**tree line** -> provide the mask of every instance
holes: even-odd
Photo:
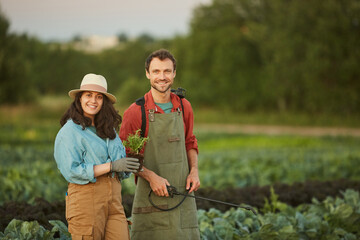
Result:
[[[86,53],[60,43],[45,43],[33,37],[9,33],[9,22],[2,13],[0,19],[0,104],[35,101],[37,96],[44,94],[64,94],[70,89],[77,87],[84,74],[91,72],[102,74],[108,79],[109,85],[123,103],[130,103],[143,94],[149,87],[144,70],[144,60],[154,49],[167,48],[174,54],[178,62],[176,85],[187,89],[188,97],[194,105],[248,112],[257,111],[287,111],[313,113],[350,114],[360,114],[360,69],[357,65],[360,61],[360,5],[358,0],[330,0],[306,2],[297,0],[213,0],[210,4],[197,7],[193,12],[189,34],[175,36],[169,39],[158,39],[143,36],[131,40],[123,37],[118,46],[95,54]]]

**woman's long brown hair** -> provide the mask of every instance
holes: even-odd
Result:
[[[97,135],[102,138],[106,138],[115,139],[116,135],[119,130],[121,122],[122,122],[122,118],[115,109],[113,105],[107,97],[103,93],[103,104],[100,111],[95,115],[94,124],[95,122],[96,131]],[[83,130],[87,127],[91,126],[92,122],[90,118],[84,116],[80,101],[81,95],[82,97],[83,92],[76,93],[75,99],[60,120],[61,127],[66,123],[68,119],[72,119],[74,123],[78,124],[82,126]]]

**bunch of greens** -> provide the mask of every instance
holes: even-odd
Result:
[[[139,154],[139,153],[149,139],[148,137],[141,137],[140,134],[141,129],[137,129],[134,134],[129,134],[127,140],[123,141],[123,145],[127,148],[129,148],[130,152],[134,154]]]

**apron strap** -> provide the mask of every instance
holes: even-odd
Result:
[[[141,107],[141,116],[142,120],[141,129],[141,137],[145,137],[146,127],[146,120],[145,106],[145,99],[143,95],[142,97],[138,98],[135,102],[137,105]],[[180,95],[176,92],[180,99],[181,108],[183,116],[183,119],[185,119],[184,112],[184,108],[182,100],[183,97],[184,99],[184,95]]]
[[[144,96],[142,97],[137,99],[136,102],[137,105],[141,106],[142,119],[141,130],[141,137],[145,137],[146,125],[146,120],[145,109],[144,104],[145,106],[145,101]]]

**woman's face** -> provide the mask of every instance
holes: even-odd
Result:
[[[104,97],[102,93],[95,92],[91,91],[84,91],[81,96],[80,98],[81,108],[82,106],[84,116],[88,117],[92,120],[94,126],[94,119],[96,114],[100,111],[103,104],[103,97]]]

